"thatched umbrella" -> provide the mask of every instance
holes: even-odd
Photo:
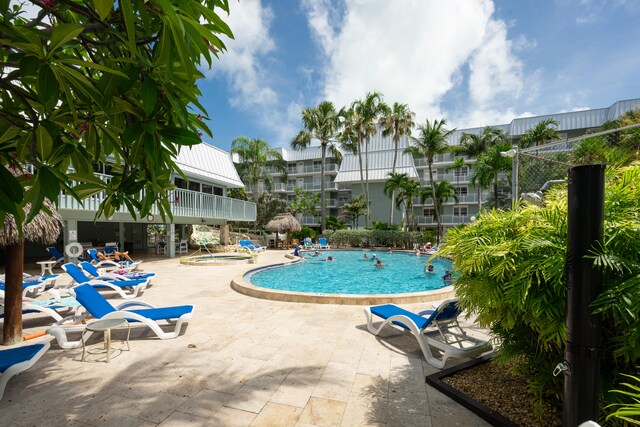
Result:
[[[289,247],[290,233],[293,231],[301,231],[301,226],[297,219],[293,215],[289,213],[281,213],[276,215],[273,219],[268,222],[266,226],[266,230],[276,232],[276,248],[278,245],[278,233],[286,232],[286,243]]]
[[[53,205],[49,201],[45,200],[43,209],[28,224],[23,224],[22,230],[22,236],[19,235],[13,215],[6,214],[4,225],[0,229],[0,245],[6,247],[5,301],[4,314],[3,345],[9,345],[22,341],[22,283],[24,267],[24,240],[45,244],[54,243],[62,231],[63,220]],[[30,210],[31,205],[27,204],[24,209],[26,218]],[[46,213],[45,210],[49,210],[51,214]]]

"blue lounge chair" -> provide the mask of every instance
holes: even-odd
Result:
[[[250,240],[240,240],[239,243],[241,247],[241,250],[245,250],[251,253],[258,253],[256,252],[264,251],[264,249],[262,246],[253,244]]]
[[[184,322],[191,318],[194,309],[193,305],[176,306],[157,308],[150,304],[138,301],[127,301],[115,308],[98,292],[90,285],[86,284],[71,289],[77,299],[90,315],[97,319],[125,319],[134,326],[148,326],[160,339],[167,339],[176,338],[180,333],[181,327]],[[67,332],[80,332],[84,331],[84,325],[75,325],[65,326],[64,321],[57,323],[46,331],[55,337],[62,348],[77,348],[81,346],[81,341],[68,341]],[[170,324],[176,323],[172,331],[166,333],[157,322],[162,320],[166,321]],[[142,309],[128,309],[139,305]],[[88,332],[84,337],[88,337]]]
[[[42,343],[16,347],[0,351],[0,399],[2,398],[6,385],[10,378],[15,375],[19,374],[33,366],[49,348],[51,344],[47,343]]]
[[[34,297],[38,295],[44,291],[47,286],[54,285],[56,280],[59,276],[58,274],[42,276],[31,276],[25,273],[23,276],[22,290],[23,288],[23,299],[29,296]],[[0,291],[5,291],[5,276],[0,274]]]
[[[56,265],[65,261],[64,255],[55,247],[51,246],[46,248],[47,252],[52,256],[51,261],[56,261],[56,263],[52,266],[56,266]]]
[[[256,243],[254,243],[250,240],[246,240],[247,244],[252,246],[255,250],[260,251],[265,251],[266,249],[266,248]]]
[[[417,314],[406,310],[392,304],[388,304],[364,308],[368,329],[373,335],[378,335],[382,328],[390,324],[394,324],[411,332],[416,338],[427,362],[438,369],[442,369],[449,357],[462,358],[469,358],[476,357],[492,349],[491,343],[484,341],[468,335],[460,326],[457,319],[461,312],[457,304],[459,299],[451,299],[443,302],[434,310],[426,310]],[[377,329],[373,326],[372,315],[385,319]],[[436,358],[431,351],[430,345],[444,352],[441,358]],[[426,330],[432,327],[431,331]]]
[[[318,245],[319,249],[330,249],[330,245],[327,243],[326,238],[319,238],[318,241]]]
[[[99,289],[103,289],[107,288],[112,290],[119,294],[122,298],[126,299],[135,298],[139,292],[145,289],[149,283],[149,279],[127,279],[115,280],[91,279],[84,274],[76,264],[68,263],[63,265],[62,264],[62,269],[70,275],[77,284],[88,284]]]
[[[84,261],[79,264],[82,269],[92,277],[92,279],[106,280],[108,281],[112,280],[145,279],[149,279],[149,285],[154,277],[155,277],[155,273],[149,273],[135,272],[129,271],[123,274],[120,274],[113,272],[101,274],[100,273],[97,266],[85,261]]]

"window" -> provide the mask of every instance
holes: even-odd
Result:
[[[214,195],[223,196],[224,192],[223,188],[219,187],[213,187],[213,193]]]
[[[460,168],[454,170],[454,176],[459,177],[466,177],[468,174],[469,169],[468,166],[464,166]]]
[[[456,216],[467,216],[468,214],[468,210],[466,206],[462,207],[454,207],[453,210],[453,215]]]
[[[213,187],[210,185],[206,184],[202,184],[202,192],[208,194],[213,194]]]
[[[460,197],[467,196],[468,194],[468,187],[457,187],[455,190],[457,196]]]
[[[196,182],[190,181],[188,187],[189,190],[191,191],[200,192],[200,183]]]
[[[178,188],[183,189],[187,189],[188,187],[188,185],[186,181],[180,178],[175,178],[175,180],[174,182],[177,187]]]
[[[321,169],[321,164],[322,164],[321,160],[314,160],[313,163],[313,170],[316,171],[320,171]]]
[[[424,208],[423,211],[423,216],[430,217],[434,217],[435,215],[435,209],[433,208]]]

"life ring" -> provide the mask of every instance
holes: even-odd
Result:
[[[65,254],[70,258],[79,258],[82,254],[84,250],[84,249],[80,243],[75,242],[73,243],[69,243],[65,248]]]

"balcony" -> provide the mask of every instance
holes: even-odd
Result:
[[[185,223],[191,222],[195,223],[210,220],[214,222],[227,221],[255,221],[257,212],[255,203],[243,201],[238,199],[181,189],[177,189],[170,192],[169,199],[171,203],[171,211],[174,217],[174,222],[178,218]],[[90,218],[92,219],[106,195],[102,192],[83,200],[82,205],[72,197],[61,192],[59,196],[58,209],[64,211],[86,212],[91,214]],[[161,221],[157,207],[153,206],[151,213]],[[100,178],[108,182],[111,177],[108,175],[94,174]],[[117,212],[129,216],[127,208],[123,206]]]
[[[286,170],[288,175],[314,174],[320,174],[321,170],[320,165],[308,165],[304,166],[287,167]],[[337,174],[338,168],[338,164],[325,164],[325,173]],[[280,174],[281,172],[276,169],[272,167],[266,168],[266,172],[272,174]]]

